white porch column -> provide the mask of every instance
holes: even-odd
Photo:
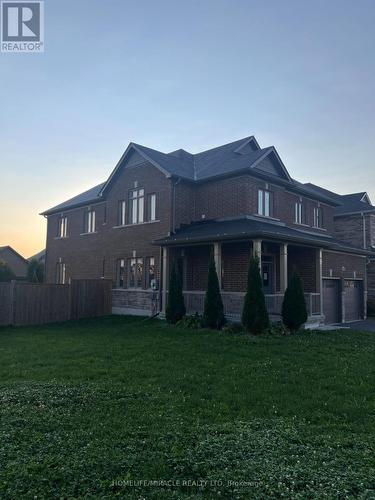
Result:
[[[322,249],[317,249],[316,252],[316,292],[320,294],[320,314],[323,314],[323,253]]]
[[[214,246],[214,257],[216,270],[219,282],[220,290],[222,287],[222,260],[221,243],[215,241]]]
[[[169,277],[169,267],[168,263],[169,257],[169,252],[168,247],[163,247],[162,250],[162,285],[161,283],[162,289],[162,300],[161,317],[165,317],[167,302],[167,292]]]
[[[285,293],[286,290],[288,285],[288,244],[280,244],[280,289],[281,293]]]
[[[253,240],[253,257],[258,256],[259,260],[259,265],[261,273],[262,273],[262,240]]]

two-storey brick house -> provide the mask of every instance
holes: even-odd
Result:
[[[128,313],[149,313],[160,309],[163,314],[167,298],[168,276],[171,260],[176,259],[180,270],[188,312],[201,311],[206,286],[209,254],[214,252],[226,314],[230,318],[239,319],[245,289],[248,263],[251,253],[256,252],[261,258],[261,270],[268,308],[273,315],[280,314],[282,300],[291,272],[296,269],[302,277],[310,316],[318,321],[325,319],[329,323],[356,320],[366,316],[366,264],[371,251],[335,235],[335,213],[342,202],[313,186],[302,184],[292,179],[274,147],[261,149],[254,137],[250,137],[194,155],[182,150],[167,154],[131,143],[106,182],[45,212],[48,221],[46,267],[46,275],[49,282],[66,282],[75,278],[110,278],[114,285],[113,295],[114,311]]]

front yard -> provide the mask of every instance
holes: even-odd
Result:
[[[0,435],[0,494],[1,498],[127,498],[323,498],[375,498],[375,334],[349,331],[303,334],[285,337],[250,337],[206,331],[189,331],[170,327],[159,321],[146,322],[133,318],[111,317],[61,325],[0,330],[0,380],[1,412]]]

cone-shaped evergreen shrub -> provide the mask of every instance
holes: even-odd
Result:
[[[186,312],[182,290],[181,280],[178,273],[176,261],[174,259],[170,273],[169,286],[168,301],[166,309],[166,319],[169,323],[174,324],[183,318]]]
[[[262,281],[259,266],[259,258],[251,256],[249,265],[247,288],[242,315],[242,324],[244,328],[248,333],[259,334],[266,330],[269,326],[269,318],[266,306],[262,285]]]
[[[220,287],[213,255],[211,255],[209,263],[208,276],[208,281],[207,290],[205,296],[204,306],[203,325],[209,328],[220,329],[225,323],[224,310],[220,291]]]
[[[282,309],[282,313],[283,323],[292,331],[296,331],[306,322],[308,317],[302,281],[298,273],[294,272],[291,278],[285,294]]]

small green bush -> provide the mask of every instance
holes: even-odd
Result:
[[[292,276],[285,294],[282,309],[283,324],[293,332],[298,331],[306,322],[308,318],[307,309],[304,294],[302,280],[296,271]]]
[[[185,316],[180,320],[176,323],[176,326],[180,328],[187,329],[192,329],[196,330],[201,328],[202,326],[202,317],[197,313],[194,315],[189,315]]]
[[[269,317],[265,301],[265,297],[263,291],[261,275],[260,276],[259,260],[258,256],[252,256],[249,263],[247,287],[242,316],[242,324],[246,332],[253,334],[260,334],[266,331],[269,326]]]
[[[271,335],[288,335],[290,334],[290,330],[281,322],[279,323],[272,323],[268,329],[268,333]]]
[[[243,334],[244,332],[244,330],[241,324],[235,323],[228,323],[223,327],[222,332],[224,333],[236,335],[237,334]]]
[[[205,296],[204,304],[203,323],[205,327],[216,329],[221,329],[225,322],[224,309],[220,291],[220,287],[213,254],[211,255],[209,263],[208,276],[208,281],[207,290]]]
[[[170,275],[168,295],[168,303],[166,309],[166,318],[167,322],[171,324],[175,324],[183,318],[186,312],[182,290],[182,287],[179,275],[178,273],[176,261],[174,259],[172,266]]]

